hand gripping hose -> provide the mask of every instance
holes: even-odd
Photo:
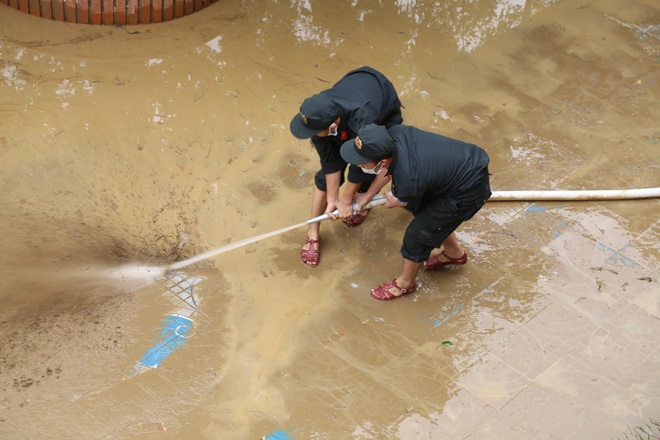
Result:
[[[363,209],[369,209],[386,203],[386,197],[383,195],[379,196],[376,196],[368,203],[364,205]],[[326,214],[323,214],[319,216],[306,221],[306,224],[310,224],[330,219],[330,215]],[[358,206],[356,202],[352,202],[353,212],[354,215],[358,213]],[[331,213],[335,216],[337,216],[339,212],[337,208]]]

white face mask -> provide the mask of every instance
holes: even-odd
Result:
[[[328,136],[337,136],[338,132],[338,126],[335,125],[333,128],[332,125],[329,129],[328,134]]]
[[[372,168],[371,169],[361,168],[362,171],[367,174],[377,175],[382,171],[384,167],[382,165],[376,172],[376,169],[379,165],[382,162],[380,162],[377,164]]]

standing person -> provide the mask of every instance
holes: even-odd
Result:
[[[422,265],[429,270],[439,269],[448,265],[462,265],[468,262],[467,254],[462,248],[454,232],[460,224],[472,218],[491,196],[488,171],[489,157],[481,147],[408,126],[398,125],[388,129],[373,124],[360,128],[356,138],[343,144],[341,154],[345,161],[359,166],[363,171],[391,176],[391,191],[386,194],[386,207],[403,207],[413,214],[414,218],[406,229],[401,250],[403,265],[401,274],[392,281],[378,286],[371,291],[371,297],[380,300],[390,300],[416,291],[417,285],[416,278]],[[383,188],[374,185],[363,195],[368,201]],[[438,253],[430,253],[441,246],[445,249]]]
[[[349,72],[331,88],[305,99],[300,107],[300,111],[291,119],[290,130],[293,135],[301,140],[310,138],[320,157],[321,168],[316,174],[311,214],[311,218],[327,213],[333,219],[337,219],[332,213],[335,209],[339,209],[339,215],[348,226],[356,226],[362,223],[366,217],[367,211],[352,215],[352,203],[357,192],[364,193],[375,179],[374,175],[366,175],[354,166],[349,167],[347,179],[348,183],[340,200],[339,189],[344,182],[344,172],[348,164],[341,158],[340,149],[343,142],[353,139],[358,129],[364,125],[373,123],[389,127],[402,123],[401,104],[395,89],[389,80],[381,73],[370,67],[365,66]],[[301,253],[301,260],[307,267],[316,268],[320,259],[320,223],[311,223]]]

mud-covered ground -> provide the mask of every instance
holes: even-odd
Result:
[[[159,25],[124,27],[81,26],[45,21],[0,5],[0,439],[193,438],[397,439],[526,439],[615,438],[660,415],[660,353],[656,345],[660,316],[658,199],[578,202],[491,202],[458,232],[472,260],[466,267],[420,276],[421,288],[414,297],[383,304],[369,299],[369,289],[398,275],[400,241],[410,218],[405,212],[375,208],[362,226],[350,231],[339,222],[322,224],[321,266],[310,271],[298,259],[306,229],[296,229],[213,257],[171,278],[120,277],[114,269],[129,264],[163,266],[227,244],[305,221],[309,216],[312,185],[319,160],[311,145],[290,135],[288,123],[305,97],[329,87],[351,69],[368,64],[389,76],[404,103],[404,123],[481,145],[490,154],[493,190],[626,189],[660,187],[660,8],[653,0],[422,2],[276,2],[223,0],[194,15]],[[161,336],[164,317],[189,312],[195,325],[171,349],[156,370],[140,369],[140,361]],[[184,290],[195,303],[171,297],[182,280],[194,280]]]

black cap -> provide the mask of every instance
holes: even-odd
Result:
[[[374,124],[368,124],[359,129],[356,138],[348,141],[343,144],[340,151],[343,159],[350,164],[361,164],[369,162],[377,162],[392,155],[394,146],[394,141],[385,127]]]
[[[296,138],[303,139],[310,138],[319,132],[329,128],[339,115],[338,107],[330,98],[322,94],[317,94],[304,100],[300,108],[300,112],[291,120],[290,127],[291,132]]]

